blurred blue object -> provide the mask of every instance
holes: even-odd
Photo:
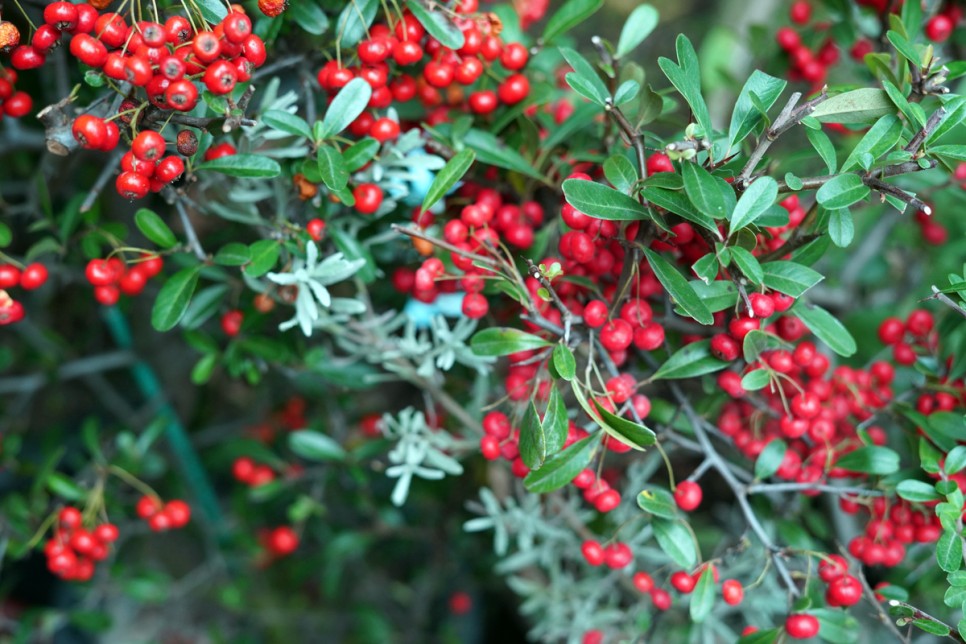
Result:
[[[412,320],[417,329],[429,328],[432,320],[436,315],[442,315],[446,317],[454,318],[462,316],[462,301],[465,294],[461,293],[445,293],[439,295],[433,303],[426,303],[410,298],[404,306],[403,313]]]
[[[416,206],[421,204],[425,198],[435,178],[435,173],[424,165],[417,162],[414,163],[409,172],[409,179],[407,182],[409,190],[408,194],[404,197],[403,202],[407,205],[412,206]],[[409,152],[407,158],[423,156],[429,156],[423,148],[416,148]]]

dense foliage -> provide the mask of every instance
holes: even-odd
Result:
[[[222,0],[0,1],[0,334],[0,446],[0,634],[25,642],[73,629],[113,640],[318,641],[500,641],[523,629],[535,641],[858,641],[862,633],[901,639],[920,631],[966,642],[963,512],[966,504],[966,222],[962,219],[966,165],[962,6],[933,0],[797,0],[769,24],[711,29],[702,44],[662,36],[658,7],[636,5],[609,42],[589,29],[604,0],[482,5],[476,0],[263,0],[230,5]]]

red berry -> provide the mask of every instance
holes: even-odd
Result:
[[[526,98],[529,93],[530,87],[528,79],[521,74],[513,74],[501,83],[497,91],[498,96],[503,103],[510,105],[518,103]]]
[[[651,597],[654,607],[661,611],[667,611],[672,606],[672,599],[670,595],[665,589],[655,588],[651,593]]]
[[[776,40],[780,47],[786,51],[790,51],[796,49],[801,44],[801,40],[799,34],[791,28],[783,27],[776,32]]]
[[[274,529],[270,532],[266,541],[266,545],[270,552],[277,556],[285,556],[290,554],[298,548],[299,544],[299,537],[295,531],[291,528],[286,526],[281,526]]]
[[[928,39],[934,42],[940,43],[946,41],[953,32],[955,25],[951,18],[944,14],[937,14],[930,19],[926,24],[924,32]]]
[[[136,514],[143,519],[147,519],[153,516],[159,512],[161,508],[161,501],[155,497],[145,495],[139,499],[136,505]]]
[[[39,288],[47,281],[48,275],[47,267],[40,263],[33,263],[26,266],[20,276],[20,287],[26,290],[33,290]]]
[[[920,338],[926,336],[933,328],[935,323],[933,315],[928,311],[921,309],[916,309],[910,313],[906,321],[906,328],[915,336]]]
[[[157,132],[150,130],[144,130],[138,134],[132,143],[131,151],[135,158],[144,161],[158,161],[164,154],[166,143],[163,137]]]
[[[524,67],[528,61],[529,53],[525,46],[519,43],[511,43],[505,46],[500,57],[500,62],[507,70],[514,71],[518,71]]]
[[[808,639],[817,635],[819,631],[820,625],[817,618],[808,614],[792,614],[787,617],[785,623],[785,630],[789,637],[795,639]]]
[[[378,210],[383,200],[383,193],[381,188],[377,185],[369,183],[363,183],[356,186],[353,191],[353,195],[355,199],[355,209],[362,214],[373,214]]]
[[[18,285],[20,281],[21,273],[20,269],[10,264],[0,264],[0,289],[9,289]]]
[[[380,142],[390,141],[396,139],[400,133],[400,128],[399,123],[387,117],[383,117],[374,121],[369,130],[368,134]]]
[[[810,20],[812,8],[808,1],[802,0],[798,0],[792,4],[790,11],[790,18],[792,22],[802,25],[807,24]]]
[[[67,506],[63,508],[58,515],[58,519],[60,526],[64,529],[69,531],[80,527],[82,520],[82,513],[76,508]]]
[[[485,296],[479,293],[469,293],[464,296],[462,303],[462,312],[467,318],[474,319],[479,319],[486,315],[489,309],[489,303]]]
[[[168,518],[172,528],[180,528],[185,526],[190,520],[191,511],[189,505],[183,501],[175,499],[166,503],[162,511]]]
[[[820,579],[824,582],[829,583],[845,575],[847,571],[847,563],[845,559],[839,555],[833,554],[828,556],[828,559],[823,559],[819,565],[818,570]]]
[[[695,578],[690,574],[684,571],[677,571],[672,574],[670,578],[670,583],[675,589],[684,594],[688,594],[692,592],[696,584]]]
[[[905,328],[901,320],[895,317],[890,317],[883,320],[880,324],[878,331],[878,337],[883,344],[892,345],[901,341],[905,332]]]
[[[650,593],[654,588],[654,582],[652,576],[645,572],[638,572],[633,575],[632,580],[635,587],[642,593]]]
[[[227,336],[232,337],[236,336],[240,332],[244,317],[243,313],[239,310],[230,310],[223,314],[220,322],[222,330]]]
[[[856,604],[861,600],[863,591],[861,583],[854,577],[846,575],[831,582],[826,593],[826,601],[830,606],[841,607],[848,607]]]
[[[630,324],[622,319],[615,319],[605,324],[600,331],[600,341],[604,348],[611,352],[622,351],[628,348],[633,340],[633,330]]]
[[[105,523],[96,527],[93,532],[94,538],[102,544],[106,545],[115,542],[119,535],[119,531],[115,524]]]
[[[179,157],[171,155],[164,158],[160,161],[156,167],[154,175],[155,179],[164,183],[170,183],[180,178],[183,173],[185,168],[183,160]]]
[[[722,587],[722,596],[725,602],[730,605],[738,605],[743,601],[744,595],[744,589],[742,585],[739,581],[732,579],[728,579],[723,582]]]
[[[131,200],[142,198],[147,195],[150,190],[150,180],[146,177],[138,173],[125,171],[118,175],[115,185],[117,191],[121,196]]]
[[[604,551],[599,542],[592,540],[588,540],[583,542],[581,549],[582,554],[587,563],[594,567],[604,564]]]
[[[687,512],[691,512],[699,506],[703,497],[703,491],[699,484],[693,481],[682,481],[677,486],[674,492],[675,501],[681,509]]]

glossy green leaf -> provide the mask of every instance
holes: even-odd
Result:
[[[329,19],[316,0],[300,0],[289,4],[287,11],[287,15],[306,32],[316,36],[326,33],[329,27]]]
[[[697,209],[715,219],[723,219],[732,214],[726,211],[726,205],[721,196],[721,189],[716,178],[697,163],[683,163],[682,168],[682,173],[685,191],[688,197]]]
[[[658,10],[647,4],[640,4],[631,12],[622,28],[616,49],[616,57],[621,58],[625,56],[638,46],[651,34],[658,24],[659,20]]]
[[[527,490],[536,494],[541,494],[557,490],[568,484],[584,469],[589,465],[599,441],[598,436],[592,434],[574,443],[562,451],[548,457],[541,468],[528,473],[523,482]]]
[[[328,189],[334,192],[341,191],[347,187],[349,177],[349,173],[346,167],[344,158],[340,152],[332,146],[323,144],[318,146],[317,157],[318,169],[323,182]]]
[[[885,115],[895,113],[895,108],[885,91],[877,88],[863,88],[846,92],[832,97],[819,104],[810,116],[822,122],[849,124],[860,124],[871,123]]]
[[[464,136],[463,143],[476,151],[478,160],[483,164],[495,166],[516,172],[543,181],[544,177],[534,168],[532,163],[526,159],[518,152],[509,147],[492,134],[482,130],[472,129]]]
[[[372,94],[372,87],[363,78],[354,78],[342,87],[328,107],[322,121],[320,134],[323,139],[338,134],[347,128],[367,107]]]
[[[778,628],[763,630],[759,630],[741,637],[737,640],[737,644],[775,644],[783,633],[783,630]]]
[[[476,157],[475,151],[468,149],[464,149],[452,157],[436,175],[427,192],[421,207],[422,211],[427,211],[436,203],[446,195],[466,173],[472,165]]]
[[[677,64],[665,57],[659,58],[658,62],[659,66],[664,73],[691,108],[697,122],[704,132],[705,138],[710,138],[713,133],[709,110],[701,92],[701,76],[699,60],[693,46],[688,38],[682,34],[678,36],[676,42]]]
[[[789,261],[774,261],[762,265],[764,276],[764,283],[768,288],[773,289],[797,299],[809,289],[824,279],[820,273],[804,265]]]
[[[816,608],[808,612],[818,619],[820,626],[819,635],[823,640],[832,644],[857,644],[861,630],[858,621],[848,613],[839,608]]]
[[[844,357],[848,357],[854,354],[857,349],[856,342],[844,325],[834,316],[824,309],[816,305],[812,305],[799,301],[792,309],[792,313],[797,316],[814,335],[838,354]]]
[[[641,195],[654,205],[669,211],[718,235],[718,228],[713,218],[694,206],[688,198],[682,191],[667,189],[657,186],[647,185],[641,190]]]
[[[899,455],[890,448],[878,446],[864,446],[843,455],[835,462],[836,466],[849,471],[877,475],[887,475],[898,471],[900,462]]]
[[[755,104],[753,96],[757,98],[757,102],[766,110],[772,107],[787,85],[786,81],[755,70],[745,83],[739,95],[732,113],[728,136],[729,148],[732,148],[746,138],[763,121],[764,116]]]
[[[637,170],[631,162],[622,154],[617,154],[608,158],[603,165],[604,177],[618,190],[625,193],[631,193],[632,189],[639,179]]]
[[[678,379],[694,377],[721,370],[730,364],[711,356],[710,347],[710,340],[703,340],[686,345],[674,353],[668,360],[663,363],[651,378],[652,380],[667,379]]]
[[[196,5],[207,22],[213,25],[220,23],[227,15],[228,11],[225,3],[218,0],[195,0]]]
[[[547,408],[543,419],[541,420],[533,402],[529,403],[520,428],[519,448],[521,457],[529,469],[536,470],[542,468],[548,456],[558,453],[565,443],[568,430],[567,408],[555,387],[551,387]]]
[[[563,182],[563,192],[568,203],[579,211],[596,218],[619,221],[648,219],[648,213],[645,207],[636,200],[624,193],[598,182],[578,179],[568,179]]]
[[[963,551],[963,547],[962,536],[951,530],[945,530],[940,537],[935,546],[937,563],[941,569],[947,572],[954,572],[960,569],[962,563]]]
[[[358,170],[374,158],[378,151],[380,146],[378,141],[370,137],[366,137],[357,141],[352,145],[342,151],[343,160],[347,171],[354,172]]]
[[[753,223],[765,213],[774,203],[778,195],[778,183],[769,176],[762,176],[753,182],[742,194],[738,201],[730,220],[730,235]]]
[[[697,564],[698,556],[693,539],[687,528],[679,521],[656,518],[652,523],[655,536],[660,547],[680,568],[691,569]]]
[[[656,437],[653,431],[643,425],[616,415],[603,408],[594,398],[593,404],[597,412],[604,421],[603,428],[612,438],[634,449],[643,451],[644,447],[656,444]]]
[[[145,208],[141,208],[135,214],[135,223],[137,227],[145,237],[162,248],[166,249],[174,247],[178,242],[174,234],[160,216],[150,210]]]
[[[332,438],[317,431],[309,430],[294,431],[288,435],[288,446],[290,450],[301,458],[312,461],[343,461],[346,454],[344,448]]]
[[[542,39],[544,45],[552,43],[555,39],[586,20],[602,7],[604,0],[569,0],[556,11],[547,22],[543,32]]]
[[[950,475],[955,474],[966,468],[966,446],[960,445],[951,450],[946,456],[943,467],[944,472]]]
[[[250,252],[251,260],[243,269],[244,273],[250,277],[260,277],[274,268],[278,260],[280,252],[280,246],[279,242],[269,239],[254,242],[250,247]]]
[[[713,565],[706,565],[699,578],[691,594],[689,611],[691,620],[694,624],[699,624],[705,621],[710,614],[714,606],[716,595],[716,584],[714,578],[714,569]]]
[[[678,508],[673,496],[669,491],[659,487],[649,485],[637,495],[637,500],[638,506],[644,511],[657,517],[673,520],[678,518]]]
[[[463,33],[457,26],[449,15],[440,10],[432,10],[428,8],[419,0],[408,1],[406,6],[414,16],[423,26],[429,34],[447,48],[454,50],[462,48],[465,42],[465,37]]]
[[[762,284],[764,277],[764,272],[757,258],[749,251],[739,246],[730,247],[732,260],[737,266],[745,277],[754,284],[758,285]]]
[[[825,163],[829,173],[834,174],[837,169],[837,157],[836,148],[828,136],[823,131],[816,129],[814,130],[805,128],[806,136],[813,147]]]
[[[787,446],[784,441],[777,439],[772,439],[761,452],[755,462],[754,471],[756,479],[765,479],[774,475],[781,466],[787,450]]]
[[[270,110],[261,115],[261,120],[273,129],[297,136],[312,140],[312,133],[307,122],[303,119],[294,114],[281,110]]]
[[[337,20],[334,30],[339,39],[339,43],[342,48],[352,47],[366,36],[367,29],[372,23],[376,15],[379,5],[379,0],[353,0],[346,3]]]
[[[854,222],[851,213],[848,208],[842,208],[829,211],[829,237],[835,245],[841,248],[848,246],[854,238]]]
[[[836,176],[820,187],[816,193],[816,200],[827,209],[831,210],[835,209],[846,208],[868,197],[871,191],[859,175],[850,173]]]
[[[83,501],[87,496],[84,490],[65,475],[59,472],[53,472],[46,478],[46,487],[54,494],[69,501]]]
[[[741,387],[747,391],[756,391],[764,388],[770,384],[771,380],[771,372],[767,369],[762,368],[760,369],[755,369],[743,375],[741,381]]]
[[[841,167],[841,171],[845,172],[859,165],[859,159],[864,154],[871,154],[873,158],[877,159],[888,152],[898,143],[903,131],[902,121],[893,114],[889,114],[879,119],[869,130],[854,148]]]
[[[194,293],[202,267],[197,265],[180,270],[169,278],[161,289],[153,306],[151,318],[152,326],[159,331],[168,331],[178,324],[185,313]]]
[[[572,87],[586,98],[603,107],[611,97],[607,87],[593,67],[583,56],[573,49],[562,47],[559,50],[567,62],[574,70],[566,75],[566,80]],[[574,78],[579,79],[580,83],[574,84]]]
[[[523,351],[551,346],[551,343],[544,339],[526,332],[517,329],[506,327],[494,327],[481,330],[474,335],[470,342],[470,347],[475,354],[481,356],[502,356]]]
[[[269,178],[279,176],[281,172],[281,167],[278,162],[263,155],[257,154],[236,154],[204,162],[195,167],[197,171],[213,171],[230,176],[242,178]]]
[[[673,265],[651,249],[645,249],[644,252],[653,271],[658,279],[671,296],[687,315],[704,325],[709,325],[713,323],[713,315],[689,283]]]
[[[558,343],[554,348],[552,354],[552,360],[554,367],[561,378],[567,381],[571,381],[575,376],[576,372],[576,361],[571,349],[562,343]]]
[[[216,264],[224,266],[240,266],[246,264],[251,261],[251,253],[250,249],[247,245],[237,242],[230,242],[218,250],[213,259]]]
[[[907,479],[900,482],[896,487],[896,492],[898,496],[908,501],[918,503],[922,503],[941,500],[942,497],[936,491],[934,485],[922,481],[911,479]]]

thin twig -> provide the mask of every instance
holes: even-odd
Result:
[[[934,284],[930,287],[934,294],[927,299],[936,299],[957,311],[962,316],[966,317],[966,309],[959,305],[953,300],[947,296],[939,289]]]
[[[876,497],[885,495],[882,491],[858,487],[842,487],[826,484],[786,482],[782,483],[757,483],[746,488],[747,494],[763,494],[781,492],[816,491],[833,494]]]
[[[413,238],[426,241],[438,247],[479,262],[495,268],[499,268],[500,264],[497,260],[462,249],[441,239],[435,238],[413,228],[402,226],[398,224],[392,224],[390,229]]]
[[[92,208],[98,197],[114,173],[120,162],[123,153],[119,148],[112,153],[97,179],[91,188],[79,209],[80,213],[86,213]]]
[[[181,200],[177,198],[175,205],[177,210],[188,241],[188,245],[197,258],[203,261],[207,261],[207,256],[202,246],[191,222],[187,212]]]

